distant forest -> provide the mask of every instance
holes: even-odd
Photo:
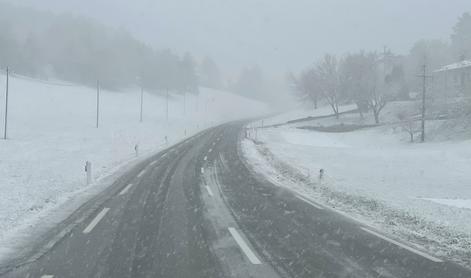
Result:
[[[139,41],[125,31],[110,28],[88,18],[71,15],[60,15],[12,5],[0,2],[0,67],[3,71],[8,66],[14,73],[42,79],[54,78],[94,87],[98,79],[103,87],[117,90],[132,86],[144,86],[148,91],[161,92],[168,89],[177,92],[197,92],[199,79],[207,86],[217,87],[221,82],[217,67],[209,57],[201,63],[201,73],[190,53],[180,56],[169,50],[157,50]]]

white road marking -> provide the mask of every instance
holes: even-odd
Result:
[[[361,229],[366,232],[376,236],[386,241],[409,251],[425,258],[429,260],[438,263],[440,263],[444,261],[420,251],[413,248],[404,244],[394,240],[386,237],[378,233],[368,229],[364,228]]]
[[[214,196],[214,195],[211,188],[208,186],[206,186],[206,190],[207,190],[209,195],[212,197]]]
[[[316,208],[320,210],[323,210],[324,208],[310,200],[302,196],[298,195],[296,195],[297,198],[303,201]]]
[[[152,166],[155,165],[157,162],[158,161],[154,161],[148,165]]]
[[[204,161],[207,161],[207,156],[205,156],[204,159]]]
[[[222,153],[219,153],[220,160],[225,170],[228,170],[229,169],[225,159]]]
[[[212,151],[212,147],[211,150],[210,148],[208,152],[211,153]]]
[[[145,169],[143,170],[139,173],[137,177],[140,178],[143,174],[144,176],[144,174],[146,170]]]
[[[204,174],[204,168],[201,168],[201,173]]]
[[[164,153],[162,156],[162,158],[166,157],[167,155],[167,153]]]
[[[216,143],[217,142],[213,142],[212,145],[214,146]]]
[[[119,195],[123,195],[126,194],[133,185],[132,183],[130,184],[128,184],[119,194]]]
[[[41,278],[54,278],[54,275],[42,275]]]
[[[87,234],[91,232],[95,227],[104,217],[110,209],[108,208],[104,208],[90,223],[83,231],[84,234]]]
[[[236,229],[232,227],[229,227],[228,229],[232,236],[251,263],[257,265],[262,264],[262,263],[250,248]]]

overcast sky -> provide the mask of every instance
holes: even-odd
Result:
[[[421,38],[440,38],[448,41],[453,26],[458,16],[467,11],[471,11],[471,0],[297,0],[8,0],[11,2],[37,6],[58,11],[67,11],[90,16],[110,25],[124,28],[133,33],[139,38],[159,48],[172,48],[179,52],[190,51],[197,56],[211,55],[226,70],[235,70],[245,65],[258,64],[268,71],[283,72],[290,70],[296,71],[311,63],[325,52],[340,53],[362,49],[381,49],[385,44],[397,53],[406,53],[415,41]]]

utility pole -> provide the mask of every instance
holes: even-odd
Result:
[[[142,85],[141,86],[141,92],[140,107],[140,123],[144,122],[143,121],[143,105],[144,93],[144,89]]]
[[[199,91],[196,96],[196,112],[199,112]]]
[[[426,96],[427,82],[427,78],[432,78],[432,76],[428,75],[427,74],[427,65],[424,63],[423,67],[422,65],[423,70],[422,74],[417,76],[422,78],[423,79],[422,98],[421,118],[421,143],[425,142],[425,131],[426,103]]]
[[[96,128],[99,128],[99,124],[100,108],[100,84],[98,79],[97,82],[97,86],[96,103]]]
[[[186,92],[184,92],[184,104],[183,102],[184,108],[184,115],[186,115]]]
[[[9,69],[7,66],[6,71],[6,93],[5,106],[5,110],[4,129],[4,140],[8,139],[7,138],[8,119],[8,110],[9,92]]]
[[[386,76],[386,72],[387,60],[386,62],[387,58],[387,48],[385,45],[383,48],[383,78],[387,77]]]
[[[168,124],[169,118],[169,92],[167,87],[166,94],[166,120]]]

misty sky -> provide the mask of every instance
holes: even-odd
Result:
[[[259,64],[267,71],[282,72],[289,70],[297,70],[309,64],[326,52],[341,53],[363,49],[380,49],[385,45],[400,53],[406,53],[415,41],[421,38],[441,38],[447,40],[458,16],[467,11],[471,11],[471,0],[297,0],[8,0],[11,2],[37,6],[58,11],[67,11],[91,16],[110,25],[124,28],[133,33],[139,38],[159,48],[172,48],[179,52],[190,51],[197,56],[211,55],[225,70],[235,70],[246,65]]]

